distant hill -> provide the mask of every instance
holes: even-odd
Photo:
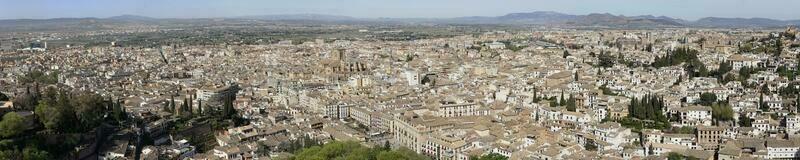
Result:
[[[236,18],[245,19],[268,20],[304,20],[325,21],[344,21],[357,20],[357,18],[346,16],[331,15],[319,14],[286,14],[284,15],[265,15],[249,16],[233,17]]]
[[[579,18],[579,16],[547,11],[536,11],[538,12],[522,13],[513,13],[507,14],[503,16],[495,17],[495,19],[502,21],[514,22],[523,23],[540,24],[561,23],[566,23],[564,22],[575,20]]]
[[[115,16],[106,18],[106,19],[111,20],[115,20],[132,21],[147,21],[158,20],[157,18],[153,18],[144,16],[132,15],[121,15],[119,16]]]
[[[535,11],[537,12],[517,13],[512,13],[501,16],[493,17],[482,17],[478,16],[468,17],[462,17],[440,20],[438,22],[449,23],[459,23],[478,24],[482,23],[491,24],[534,24],[557,25],[592,26],[604,26],[617,27],[621,26],[656,27],[660,26],[669,27],[678,27],[682,26],[697,27],[721,27],[725,28],[758,27],[780,27],[788,25],[800,25],[800,20],[789,20],[787,21],[763,18],[726,18],[712,17],[702,18],[696,21],[689,21],[681,19],[664,16],[643,15],[637,16],[631,16],[615,15],[607,13],[593,13],[585,15],[573,15],[548,11]]]
[[[763,18],[728,18],[710,17],[706,17],[690,23],[696,26],[719,27],[770,27],[792,25],[796,25],[800,24],[800,20],[786,21],[778,20]]]
[[[607,13],[593,13],[585,15],[574,15],[548,11],[534,11],[536,12],[512,13],[500,16],[474,16],[450,18],[358,18],[346,16],[319,14],[295,14],[273,15],[262,15],[214,18],[193,18],[189,19],[171,18],[165,19],[134,15],[123,15],[104,18],[65,18],[43,19],[22,19],[0,20],[0,31],[50,30],[71,29],[102,29],[108,26],[116,25],[143,24],[159,25],[176,23],[189,24],[216,23],[220,20],[229,21],[240,21],[247,23],[252,20],[267,21],[280,21],[310,23],[328,22],[337,23],[420,23],[443,24],[522,24],[568,26],[596,26],[619,27],[713,27],[732,28],[755,27],[782,27],[788,25],[800,25],[800,20],[778,20],[763,18],[726,18],[712,17],[702,18],[696,21],[689,21],[681,19],[663,16],[644,15],[634,16],[615,15]]]
[[[630,17],[619,15],[619,16],[606,13],[604,14],[594,13],[586,15],[573,15],[549,11],[535,11],[537,12],[519,13],[512,13],[496,17],[463,17],[447,19],[442,22],[453,23],[488,23],[517,24],[532,24],[555,25],[568,25],[591,26],[599,25],[600,26],[683,26],[684,24],[680,20],[667,17],[642,16]]]

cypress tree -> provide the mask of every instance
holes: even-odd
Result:
[[[202,100],[198,100],[198,107],[197,105],[198,109],[198,114],[202,114],[203,113]]]

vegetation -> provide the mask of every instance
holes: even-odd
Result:
[[[602,90],[603,95],[605,95],[616,96],[617,94],[615,93],[609,88],[604,84],[605,85],[602,85],[598,88]]]
[[[492,153],[484,155],[477,157],[479,156],[470,156],[469,160],[508,160],[508,157],[501,155],[497,153]]]
[[[52,159],[60,157],[72,157],[77,154],[74,149],[79,143],[82,136],[104,124],[114,125],[124,123],[127,117],[119,101],[115,102],[93,93],[85,92],[70,92],[52,87],[47,87],[43,93],[33,92],[24,98],[35,106],[32,118],[25,117],[15,112],[5,114],[0,122],[0,143],[0,159]]]
[[[594,143],[587,142],[584,144],[584,148],[589,151],[596,151],[598,150],[598,146]]]
[[[698,102],[698,104],[705,106],[709,106],[716,102],[717,100],[717,98],[715,94],[711,93],[702,93]]]
[[[734,112],[732,108],[726,103],[716,103],[712,105],[711,104],[712,112],[712,117],[714,120],[721,121],[731,121],[735,118],[733,116]]]
[[[746,114],[740,114],[739,118],[738,119],[738,123],[740,127],[752,127],[752,122],[753,120],[745,115]]]
[[[0,93],[0,101],[7,101],[11,99],[6,95],[2,93]]]
[[[698,160],[698,158],[693,157],[689,156],[685,156],[674,152],[669,152],[667,159],[670,160]]]
[[[604,68],[608,68],[613,66],[616,60],[616,58],[607,54],[605,54],[602,50],[598,56],[599,63],[597,65]]]
[[[629,106],[628,111],[629,113],[627,117],[618,121],[617,122],[626,127],[631,128],[635,130],[640,130],[645,128],[658,129],[666,129],[670,127],[670,124],[667,118],[663,113],[663,108],[665,107],[663,99],[655,96],[647,95],[640,99],[632,98],[631,103]]]
[[[517,45],[513,44],[509,41],[498,41],[504,44],[506,49],[516,52],[521,50],[527,47],[528,46],[522,45]]]
[[[56,72],[47,73],[40,71],[32,71],[22,76],[17,77],[17,80],[22,84],[35,83],[50,84],[54,84],[58,83],[58,74],[60,73]]]
[[[13,112],[5,114],[2,118],[2,121],[0,121],[0,138],[7,138],[16,136],[22,133],[26,128],[24,120],[21,116],[14,112]]]
[[[631,100],[631,104],[629,106],[629,116],[640,119],[645,120],[651,120],[661,122],[667,122],[667,118],[662,113],[665,106],[663,99],[655,96],[647,95],[640,99],[636,99],[635,97]]]
[[[566,109],[569,111],[575,112],[576,110],[576,98],[575,100],[574,96],[570,96],[568,100],[566,102]]]
[[[666,55],[663,57],[657,56],[653,62],[650,65],[657,68],[663,67],[674,66],[683,63],[700,63],[697,56],[698,52],[699,51],[687,48],[678,48],[678,49],[671,51]]]
[[[431,159],[427,157],[405,148],[402,148],[394,150],[388,150],[384,148],[372,148],[366,147],[356,142],[348,141],[341,142],[339,141],[335,141],[319,146],[314,146],[307,148],[305,148],[295,153],[295,156],[288,158],[292,160],[316,160],[339,159],[349,159],[372,160],[420,160]]]

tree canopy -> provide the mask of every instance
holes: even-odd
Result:
[[[712,105],[711,104],[712,112],[712,118],[719,121],[730,121],[734,119],[734,112],[733,110],[728,104],[724,103],[716,103]]]
[[[701,93],[700,96],[700,100],[699,98],[698,104],[705,106],[709,106],[716,102],[717,101],[717,97],[716,94],[712,93]]]
[[[334,141],[321,146],[314,146],[300,150],[296,153],[294,157],[290,157],[289,159],[302,160],[316,160],[339,159],[349,159],[372,160],[420,160],[431,159],[427,157],[416,153],[408,149],[404,148],[393,150],[386,150],[383,148],[370,148],[353,141]]]
[[[14,112],[13,112],[5,114],[2,118],[2,121],[0,121],[0,137],[12,137],[20,134],[24,131],[25,127],[24,118],[16,113]]]
[[[7,101],[11,99],[6,95],[0,92],[0,101]]]
[[[471,155],[470,160],[507,160],[508,158],[508,157],[501,155],[497,153],[492,153],[484,155],[477,157],[479,156],[472,156]]]

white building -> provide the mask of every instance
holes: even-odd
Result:
[[[710,107],[706,106],[687,106],[689,107],[685,107],[678,109],[679,115],[680,113],[681,122],[680,126],[695,126],[697,125],[710,126],[712,121],[712,111]]]

